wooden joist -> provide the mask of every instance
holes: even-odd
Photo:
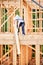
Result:
[[[19,35],[19,38],[20,42],[19,40],[20,44],[25,45],[38,45],[36,44],[42,45],[43,43],[43,34],[31,34],[27,35]],[[6,44],[4,43],[8,44],[12,44],[16,43],[15,39],[15,35],[10,33],[4,33],[6,34],[3,33],[1,34],[0,35],[0,44]],[[9,35],[8,36],[8,34],[9,34]],[[8,43],[8,41],[9,41],[9,42]],[[38,43],[37,44],[37,42],[38,42]]]

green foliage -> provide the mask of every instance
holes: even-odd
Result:
[[[20,9],[16,10],[15,15],[20,15],[19,10]]]
[[[43,26],[43,19],[42,21],[42,28]]]
[[[35,15],[37,14],[33,13],[32,14],[33,19],[35,19]]]
[[[7,51],[8,53],[8,45],[3,45],[3,56]]]
[[[33,32],[35,32],[35,29],[33,29]]]
[[[35,50],[32,49],[32,53],[33,51],[32,56],[33,57],[35,57]],[[35,45],[32,45],[33,48],[35,48]]]
[[[39,13],[37,13],[37,18],[39,18]]]
[[[7,21],[5,24],[5,33],[7,30]]]
[[[6,45],[6,52],[8,52],[8,45]]]
[[[35,12],[35,9],[32,9],[33,12]]]
[[[36,27],[39,27],[39,20],[36,20]]]
[[[43,31],[43,19],[42,21],[42,33]]]
[[[33,14],[32,12],[32,18],[34,19],[33,22],[33,32],[38,32],[38,29],[36,28],[39,28],[39,20],[36,19],[39,19],[39,13],[36,12],[40,10],[38,8],[37,11],[34,9],[32,9]]]
[[[43,58],[43,55],[42,56]]]
[[[43,12],[42,14],[42,19],[43,17]]]
[[[41,47],[43,53],[43,44]]]
[[[35,25],[38,29],[39,27],[39,20],[35,20],[37,21],[33,20],[33,32],[37,31],[36,32],[39,30],[35,28]]]
[[[6,8],[2,8],[2,17],[4,15],[6,16],[4,16],[1,21],[1,23],[2,25],[7,18],[7,15],[8,14],[5,15],[5,13],[7,13],[7,11],[7,9]],[[5,31],[6,33],[7,29],[7,21],[4,26],[3,24],[2,31],[3,33]]]
[[[35,57],[35,53],[32,53],[32,57]]]
[[[35,45],[32,45],[33,48],[35,48]]]

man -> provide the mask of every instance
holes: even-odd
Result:
[[[18,34],[21,26],[22,28],[22,34],[26,35],[25,34],[25,29],[24,31],[25,22],[24,21],[20,16],[16,15],[14,19],[15,20],[17,20],[17,24],[18,32]]]
[[[21,26],[22,28],[22,34],[26,35],[25,34],[25,32],[24,28],[25,24],[24,20],[20,19],[18,21],[18,33],[20,29]]]

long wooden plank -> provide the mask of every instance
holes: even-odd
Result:
[[[36,65],[40,65],[40,45],[36,45],[36,58],[35,56],[36,60]]]

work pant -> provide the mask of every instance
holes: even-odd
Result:
[[[25,23],[24,22],[20,22],[18,31],[18,33],[21,26],[22,28],[22,34],[25,34],[25,30],[24,29]]]

